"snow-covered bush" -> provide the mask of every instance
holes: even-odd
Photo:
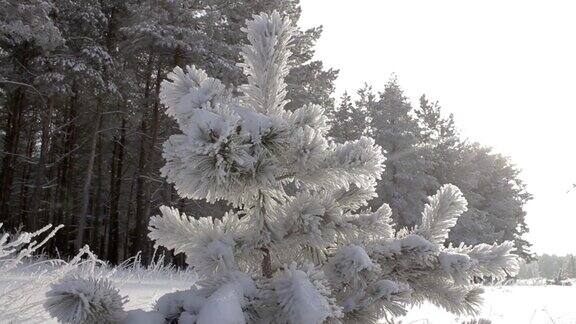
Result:
[[[383,171],[384,155],[372,139],[364,137],[356,141],[336,144],[327,136],[327,120],[321,107],[309,105],[290,111],[286,110],[286,86],[284,79],[290,69],[289,58],[293,29],[288,20],[276,12],[255,16],[245,27],[249,43],[242,48],[243,67],[248,83],[233,90],[193,66],[175,68],[162,85],[161,96],[167,114],[177,121],[182,133],[170,137],[164,145],[165,166],[161,170],[182,197],[212,201],[225,200],[235,207],[222,217],[194,219],[170,207],[161,207],[161,214],[149,220],[150,237],[156,244],[186,254],[188,262],[198,273],[201,279],[194,288],[161,296],[152,312],[134,311],[125,321],[146,320],[150,323],[238,324],[243,323],[375,323],[387,314],[395,316],[405,313],[408,305],[428,300],[454,313],[475,314],[481,302],[482,289],[471,284],[473,276],[500,277],[516,271],[517,263],[511,252],[512,244],[445,247],[444,242],[460,214],[466,210],[466,202],[458,188],[446,184],[430,200],[423,212],[422,225],[414,229],[393,230],[390,207],[384,205],[374,212],[363,209],[374,196],[376,183]]]
[[[26,259],[31,257],[37,250],[45,245],[56,233],[56,232],[64,226],[62,225],[54,227],[50,224],[32,233],[26,232],[21,232],[13,234],[8,232],[0,233],[0,273],[3,271],[7,271],[19,265]],[[0,230],[4,224],[0,222]]]
[[[125,315],[123,308],[124,300],[120,295],[118,289],[114,288],[110,281],[104,278],[85,278],[74,276],[69,276],[52,285],[51,289],[47,294],[47,299],[44,306],[49,313],[60,322],[77,324],[88,323],[118,323]]]
[[[35,293],[39,287],[51,283],[50,279],[45,276],[41,273],[38,273],[30,280],[22,282],[17,280],[13,281],[9,279],[12,272],[24,265],[30,267],[30,263],[35,263],[32,255],[45,245],[55,234],[62,226],[53,227],[52,225],[48,225],[32,233],[28,232],[9,233],[9,232],[0,233],[0,277],[8,282],[0,290],[0,322],[14,323],[34,320],[38,321],[42,316],[42,309],[38,304],[38,299]],[[2,223],[0,223],[0,230],[2,227]]]

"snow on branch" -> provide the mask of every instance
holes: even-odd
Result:
[[[490,276],[496,279],[503,279],[517,274],[519,269],[519,264],[518,255],[511,253],[515,249],[513,241],[506,241],[500,244],[495,243],[491,245],[489,244],[481,244],[473,246],[463,246],[455,250],[465,252],[472,260],[470,271],[473,274],[477,276],[486,277]]]
[[[282,114],[285,103],[287,90],[284,80],[289,71],[288,59],[290,54],[289,46],[294,30],[288,17],[282,17],[275,11],[271,14],[254,15],[252,20],[247,22],[247,27],[242,29],[247,35],[249,44],[243,46],[241,53],[244,62],[239,64],[248,79],[248,83],[240,88],[245,94],[244,102],[262,113],[276,115]]]
[[[0,237],[0,270],[6,271],[16,266],[24,259],[32,256],[32,254],[47,243],[63,225],[61,225],[54,227],[51,223],[32,233],[26,232],[22,232],[18,234],[3,233]],[[45,237],[40,241],[36,241],[44,234],[47,233]],[[0,222],[0,228],[4,225]]]
[[[212,109],[227,99],[227,93],[223,84],[218,80],[207,76],[205,72],[193,66],[188,66],[183,69],[178,67],[168,74],[167,79],[161,83],[160,101],[167,107],[166,114],[176,119],[181,127],[185,128],[195,109]]]
[[[293,155],[296,160],[292,161],[292,165],[297,166],[294,171],[296,179],[309,187],[332,188],[347,188],[354,184],[360,187],[365,188],[374,187],[384,169],[384,163],[385,159],[379,146],[375,144],[373,139],[364,137],[358,140],[340,144],[328,143],[312,130],[302,136],[303,140],[293,150]],[[324,155],[312,154],[317,151],[327,153]]]
[[[385,239],[391,239],[394,235],[392,215],[392,211],[388,204],[383,204],[379,209],[374,212],[365,214],[353,215],[347,218],[349,222],[357,226],[360,235],[364,240]]]
[[[435,195],[429,198],[429,202],[425,207],[422,218],[422,225],[417,229],[416,233],[436,244],[442,244],[446,239],[451,228],[455,225],[458,218],[461,214],[467,210],[467,202],[459,189],[453,185],[448,184],[441,187]]]
[[[352,244],[350,245],[340,247],[329,260],[325,267],[325,271],[329,276],[331,280],[340,283],[352,283],[357,280],[360,276],[366,276],[370,272],[378,272],[380,269],[378,265],[372,262],[372,261],[362,246]]]
[[[338,318],[342,316],[341,308],[336,304],[336,300],[331,297],[331,291],[328,283],[324,278],[323,272],[319,271],[309,264],[300,269],[294,262],[284,270],[283,273],[274,279],[273,285],[277,300],[281,311],[277,315],[276,321],[282,323],[320,324],[329,318]]]
[[[184,252],[188,257],[190,263],[200,275],[210,276],[216,273],[227,270],[235,270],[237,266],[234,256],[236,252],[236,248],[240,243],[241,236],[246,234],[246,223],[240,220],[236,214],[228,213],[221,219],[204,218],[194,219],[179,213],[178,209],[163,206],[160,208],[162,215],[151,217],[149,225],[149,236],[155,243],[155,247],[162,246],[168,249],[174,249],[176,253]]]
[[[417,302],[421,302],[427,300],[439,307],[443,308],[452,313],[460,315],[477,315],[482,302],[482,298],[483,288],[476,286],[471,286],[457,285],[450,281],[445,279],[432,277],[421,281],[417,284],[412,284],[414,291],[413,296]]]
[[[247,323],[252,319],[250,313],[251,301],[257,297],[258,289],[250,276],[241,272],[233,271],[215,280],[198,282],[199,287],[193,287],[189,290],[177,291],[164,295],[157,300],[152,314],[142,314],[142,317],[154,317],[160,314],[164,321],[183,323],[208,324],[215,323]]]
[[[301,128],[307,126],[316,130],[325,135],[329,128],[328,119],[325,113],[325,110],[320,106],[310,104],[297,109],[288,117],[291,125]]]
[[[336,190],[333,194],[334,198],[339,205],[344,209],[351,211],[355,211],[364,206],[366,206],[371,199],[377,196],[375,190],[375,186],[360,187],[354,184],[347,188],[343,188]]]
[[[382,279],[372,283],[368,286],[357,292],[347,297],[343,302],[345,313],[344,319],[346,323],[380,323],[382,319],[387,317],[387,313],[396,316],[401,316],[406,314],[406,305],[411,301],[412,288],[407,284],[386,279]]]

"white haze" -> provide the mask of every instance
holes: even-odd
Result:
[[[572,183],[576,183],[576,44],[574,40],[576,28],[574,16],[576,5],[573,1],[457,1],[401,0],[395,1],[359,0],[355,1],[327,0],[301,0],[303,12],[300,24],[304,27],[324,25],[324,32],[317,46],[316,56],[329,67],[340,69],[337,85],[337,96],[344,91],[353,92],[367,82],[380,91],[392,73],[396,74],[401,85],[414,104],[423,92],[432,100],[439,100],[445,113],[454,113],[459,130],[470,139],[494,147],[495,151],[509,156],[522,170],[522,176],[534,198],[527,207],[530,232],[527,237],[533,244],[535,253],[576,254],[576,190],[569,192]]]

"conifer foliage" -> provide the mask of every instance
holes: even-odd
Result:
[[[385,314],[402,315],[408,305],[428,300],[455,313],[474,314],[481,301],[481,289],[470,284],[473,276],[499,276],[517,271],[516,258],[511,254],[512,244],[444,247],[443,243],[459,215],[466,210],[466,201],[456,186],[444,185],[429,201],[423,212],[422,226],[411,229],[393,230],[391,208],[384,204],[373,213],[365,209],[369,200],[375,197],[376,182],[384,170],[385,157],[372,138],[362,137],[357,140],[338,144],[329,140],[327,122],[322,108],[309,104],[293,110],[284,109],[287,103],[285,77],[289,70],[291,39],[294,30],[289,20],[275,12],[256,16],[245,27],[249,43],[242,48],[242,67],[248,82],[237,89],[230,89],[194,66],[176,68],[162,85],[161,96],[167,114],[176,120],[182,133],[170,137],[164,144],[165,165],[161,171],[183,197],[212,201],[225,200],[235,207],[222,217],[196,219],[169,207],[163,207],[160,215],[152,218],[149,223],[150,237],[156,245],[186,253],[188,262],[198,273],[201,279],[193,289],[168,294],[158,299],[154,311],[137,314],[151,323],[292,323],[297,324],[338,323],[377,323]]]

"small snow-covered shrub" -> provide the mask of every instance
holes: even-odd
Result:
[[[32,233],[26,232],[21,232],[14,234],[5,232],[0,234],[0,271],[7,271],[22,263],[25,259],[30,258],[37,250],[45,245],[56,233],[63,225],[54,227],[50,224]],[[0,230],[4,224],[0,222]]]
[[[120,295],[118,290],[106,278],[83,278],[76,276],[69,276],[52,285],[50,290],[46,293],[47,298],[44,305],[49,314],[62,323],[80,324],[89,323],[118,323],[125,315],[123,309],[123,305],[125,301]]]
[[[92,323],[96,320],[100,323],[162,324],[171,319],[177,320],[179,316],[174,316],[167,312],[133,310],[125,312],[122,306],[128,301],[128,297],[121,297],[113,284],[121,286],[125,284],[144,283],[150,281],[171,280],[192,285],[197,281],[197,275],[189,270],[180,270],[164,263],[162,254],[155,257],[153,262],[146,266],[142,265],[138,254],[113,268],[91,252],[88,246],[84,246],[74,258],[68,262],[61,261],[53,265],[46,273],[49,277],[50,289],[46,294],[43,303],[45,311],[54,318],[63,323]],[[161,304],[163,299],[167,305],[171,297],[167,295],[156,303]],[[175,301],[175,309],[181,309],[182,303]]]
[[[63,225],[57,226],[48,225],[32,233],[27,232],[11,233],[5,232],[0,234],[0,278],[9,282],[0,289],[0,322],[12,323],[30,321],[40,321],[44,318],[39,297],[35,294],[40,288],[47,285],[51,282],[52,278],[40,270],[36,271],[30,280],[22,281],[14,280],[10,280],[10,277],[17,273],[18,269],[24,266],[31,268],[35,265],[45,264],[51,262],[50,260],[38,260],[33,257],[35,253],[49,241]],[[0,223],[0,230],[2,227],[2,223]]]

